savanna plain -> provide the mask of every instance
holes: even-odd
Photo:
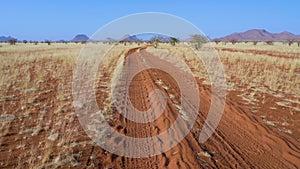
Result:
[[[275,42],[271,44],[263,42],[241,42],[237,43],[223,42],[216,43],[212,42],[205,44],[199,49],[194,49],[192,44],[182,42],[174,44],[160,43],[156,46],[144,43],[95,43],[87,42],[86,44],[78,43],[25,43],[17,43],[13,45],[0,42],[0,168],[168,168],[172,169],[177,168],[300,168],[300,47],[295,43]],[[76,113],[73,102],[72,83],[77,80],[73,75],[78,62],[78,57],[83,47],[100,49],[93,51],[85,57],[87,61],[92,57],[97,57],[99,53],[107,51],[105,57],[99,66],[95,81],[89,83],[94,84],[94,92],[101,113],[112,128],[121,134],[132,137],[148,137],[157,135],[169,128],[180,115],[184,120],[189,118],[181,109],[180,88],[172,76],[166,72],[156,69],[146,69],[135,76],[130,83],[129,92],[132,104],[139,110],[147,110],[150,106],[149,95],[152,90],[158,89],[168,96],[163,114],[151,123],[138,123],[125,119],[114,106],[113,91],[118,90],[116,86],[124,85],[122,79],[131,68],[138,65],[142,67],[153,64],[161,64],[168,65],[170,69],[184,76],[187,71],[191,71],[197,83],[200,98],[199,109],[196,121],[188,135],[177,145],[166,152],[147,158],[133,158],[118,156],[107,151],[93,141],[86,133],[78,119],[80,115]],[[211,91],[211,82],[205,66],[198,56],[209,60],[210,56],[206,49],[212,49],[218,54],[224,70],[227,85],[225,106],[221,121],[214,133],[205,143],[199,143],[198,138],[211,106],[214,95]]]

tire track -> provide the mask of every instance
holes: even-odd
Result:
[[[115,168],[225,168],[258,168],[262,167],[267,168],[296,168],[300,165],[295,160],[299,159],[299,144],[291,139],[284,136],[280,133],[272,130],[258,121],[254,116],[241,105],[236,102],[235,97],[229,97],[225,107],[225,112],[221,121],[217,129],[210,139],[205,144],[199,144],[198,137],[210,107],[212,97],[209,86],[203,85],[198,79],[199,91],[201,99],[200,109],[196,123],[191,131],[179,144],[168,151],[159,155],[143,159],[122,157],[122,165]],[[140,73],[132,80],[131,84],[126,84],[130,81],[126,73],[135,66],[141,68],[156,64],[160,64],[171,65],[171,64],[147,52],[143,49],[135,49],[128,54],[124,63],[124,68],[121,80],[122,86],[131,85],[129,90],[130,100],[137,109],[144,111],[151,107],[149,96],[151,90],[158,89],[164,92],[166,96],[169,96],[167,100],[167,106],[162,114],[153,122],[144,124],[140,123],[136,123],[125,118],[119,120],[117,126],[122,126],[123,130],[118,130],[123,134],[133,137],[149,137],[157,135],[169,128],[174,122],[179,114],[174,104],[180,105],[180,90],[175,80],[166,73],[156,69],[148,69]],[[148,120],[154,118],[150,116],[145,116]],[[162,85],[156,82],[162,79]],[[142,151],[147,151],[140,147],[136,147]],[[175,131],[170,132],[176,137]],[[174,66],[174,71],[179,71]],[[127,92],[122,88],[121,92]],[[282,147],[277,150],[278,145]],[[171,94],[174,98],[170,98]],[[160,142],[161,145],[165,143]]]

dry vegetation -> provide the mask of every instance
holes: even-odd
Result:
[[[210,84],[210,80],[204,64],[198,57],[209,60],[215,53],[211,49],[216,50],[223,64],[227,81],[227,90],[235,92],[238,97],[237,102],[245,102],[249,107],[250,111],[259,115],[266,124],[277,127],[277,129],[286,133],[297,135],[299,133],[300,99],[300,48],[295,44],[290,45],[280,42],[276,42],[272,45],[262,42],[253,45],[253,43],[220,43],[217,45],[213,42],[203,46],[198,50],[194,50],[191,44],[181,43],[174,47],[168,44],[162,44],[155,48],[149,48],[148,51],[156,55],[166,59],[175,64],[186,71],[188,66],[197,78],[203,79],[205,84]],[[213,64],[216,62],[208,62]],[[182,62],[184,59],[185,63]]]
[[[159,49],[148,49],[148,51],[160,56],[161,57],[167,59],[176,64],[183,69],[187,68],[186,64],[182,64],[182,57],[184,60],[191,69],[194,74],[200,78],[204,78],[209,84],[209,79],[205,67],[200,59],[195,55],[197,54],[202,58],[207,59],[213,53],[210,48],[215,48],[219,55],[224,67],[229,90],[234,90],[240,87],[244,88],[245,86],[250,88],[252,87],[257,88],[266,92],[270,92],[273,94],[290,94],[296,96],[300,94],[300,80],[299,76],[300,68],[300,48],[296,46],[288,46],[281,43],[276,43],[273,45],[269,45],[261,42],[256,46],[250,43],[240,43],[233,45],[228,43],[216,45],[212,43],[204,46],[199,50],[194,50],[186,44],[181,44],[176,47],[166,44],[159,46]],[[276,52],[284,53],[288,58],[283,57],[269,56],[268,53],[278,53]],[[246,53],[241,50],[240,49],[252,49],[252,53]],[[223,48],[230,49],[239,49],[239,51],[222,50]],[[266,54],[260,53],[255,51],[262,51],[269,52]]]
[[[73,71],[76,65],[76,60],[81,48],[86,44],[64,44],[60,43],[44,44],[21,44],[11,45],[2,43],[0,49],[0,69],[1,73],[0,88],[0,167],[24,168],[41,168],[65,166],[74,167],[80,165],[78,161],[83,161],[86,145],[93,146],[93,142],[86,136],[82,136],[82,129],[78,122],[72,103],[72,89]],[[300,107],[300,48],[294,44],[290,46],[286,44],[278,43],[271,45],[259,42],[256,46],[251,43],[225,44],[221,43],[217,45],[213,43],[204,46],[199,50],[194,50],[186,44],[181,43],[174,46],[167,44],[159,44],[157,48],[148,47],[147,51],[167,60],[187,71],[189,66],[195,75],[209,84],[208,75],[202,62],[196,57],[195,52],[204,57],[210,58],[209,53],[205,48],[216,47],[224,67],[227,80],[228,90],[237,91],[241,99],[247,102],[253,111],[257,111],[257,103],[268,103],[267,96],[272,95],[277,106],[269,106],[270,112],[283,107],[295,116],[299,117]],[[111,90],[116,81],[121,70],[125,52],[138,45],[117,45],[109,51],[103,63],[99,68],[102,73],[97,75],[96,89],[104,93],[101,97],[103,102],[100,106],[105,112],[108,118],[113,118],[109,113],[111,106]],[[269,114],[260,114],[263,121],[272,126],[281,125],[278,129],[289,134],[299,135],[299,122],[292,119],[286,119],[282,122],[269,120]],[[91,44],[91,48],[100,46],[104,49],[112,47],[110,44]],[[106,50],[93,51],[94,52],[102,52]],[[278,57],[283,53],[285,57]],[[269,55],[270,52],[276,55]],[[291,129],[287,127],[293,125]],[[249,51],[241,51],[241,49]]]
[[[76,65],[76,60],[84,44],[62,44],[54,43],[50,45],[46,44],[21,44],[11,45],[2,43],[0,49],[0,55],[1,59],[0,68],[1,72],[0,89],[0,105],[1,109],[0,114],[0,148],[2,152],[0,156],[0,166],[4,167],[21,168],[38,168],[66,166],[73,167],[78,165],[78,161],[81,157],[85,146],[94,143],[86,136],[82,137],[82,129],[79,124],[72,103],[72,89],[73,71]],[[98,78],[104,79],[105,84],[102,84],[106,93],[110,90],[110,82],[116,65],[123,52],[133,47],[132,45],[123,46],[119,45],[109,51],[100,68],[105,69],[105,75],[98,74]],[[97,52],[102,52],[113,46],[104,44],[90,44],[88,48],[106,49],[94,51],[93,56],[97,56]]]

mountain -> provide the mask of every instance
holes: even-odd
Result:
[[[125,35],[122,39],[121,37],[121,41],[133,42],[140,41],[142,40],[138,39],[136,35],[131,35],[133,36],[127,35]]]
[[[138,34],[137,37],[142,40],[145,41],[152,41],[150,40],[156,39],[163,42],[167,42],[171,39],[170,38],[169,36],[155,33],[145,33],[141,34]]]
[[[69,41],[67,41],[62,39],[60,40],[55,41],[55,42],[60,43],[64,43]]]
[[[84,42],[89,40],[89,37],[83,34],[79,34],[75,36],[71,41],[72,42]]]
[[[277,33],[279,34],[274,34],[274,36],[278,39],[285,40],[283,41],[290,40],[300,40],[300,35],[296,35],[292,33],[288,32],[284,31],[286,32]]]
[[[0,36],[0,42],[7,42],[11,40],[17,40],[17,39],[10,36],[6,37],[4,36]]]
[[[275,33],[271,33],[267,31],[264,29],[253,29],[244,32],[238,33],[234,33],[224,37],[213,39],[215,40],[226,41],[230,41],[234,40],[239,41],[281,41],[296,40],[300,40],[300,35],[296,35],[292,33],[288,32]]]
[[[120,39],[122,40],[120,41],[134,42],[138,41],[142,41],[145,42],[150,41],[154,39],[156,39],[161,42],[169,42],[171,38],[172,37],[166,36],[168,35],[164,35],[153,33],[142,33],[144,34],[132,35],[126,35]]]

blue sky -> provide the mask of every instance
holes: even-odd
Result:
[[[255,28],[262,28],[272,32],[276,32],[289,31],[296,34],[300,34],[300,1],[295,0],[275,1],[246,0],[242,1],[229,1],[225,0],[221,1],[188,1],[170,0],[160,1],[156,0],[152,1],[133,0],[127,1],[118,1],[114,0],[106,1],[95,0],[77,1],[48,0],[40,1],[29,0],[25,1],[6,0],[0,2],[1,13],[0,18],[1,23],[0,30],[0,35],[11,36],[18,38],[20,40],[26,39],[35,40],[46,40],[44,39],[57,40],[63,39],[70,40],[77,34],[82,33],[90,36],[102,26],[120,17],[134,13],[149,12],[163,12],[178,16],[187,20],[201,29],[204,33],[212,38],[223,36],[235,32],[239,32]]]

